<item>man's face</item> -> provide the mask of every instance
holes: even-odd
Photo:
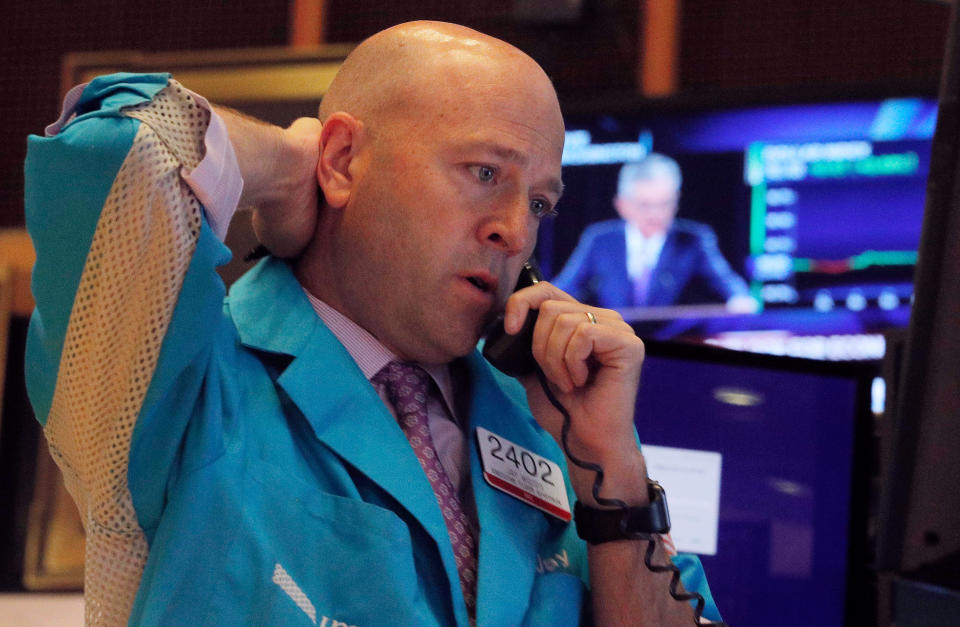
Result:
[[[350,283],[345,312],[401,357],[428,363],[446,362],[473,349],[485,324],[503,306],[516,281],[520,269],[535,247],[538,223],[559,201],[563,126],[551,87],[516,84],[472,84],[469,76],[454,82],[456,88],[424,98],[418,111],[401,113],[389,126],[374,132],[368,151],[356,162],[357,185],[344,214],[345,244],[353,247],[343,278]]]
[[[662,178],[635,181],[629,186],[626,194],[617,196],[613,202],[618,213],[624,220],[633,225],[646,237],[664,233],[669,229],[673,222],[677,209],[679,193],[671,180]]]

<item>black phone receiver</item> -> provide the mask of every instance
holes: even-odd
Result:
[[[505,332],[503,323],[504,317],[502,313],[488,326],[482,354],[492,365],[509,376],[519,377],[534,373],[537,364],[532,354],[532,345],[533,333],[538,314],[536,310],[530,309],[520,331],[514,335],[510,335]],[[524,264],[514,291],[528,287],[540,282],[542,277],[531,259]]]

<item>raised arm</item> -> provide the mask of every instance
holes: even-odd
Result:
[[[27,224],[38,255],[32,287],[37,304],[29,332],[26,371],[31,401],[87,531],[86,592],[88,619],[126,622],[146,559],[149,534],[156,529],[194,407],[218,386],[203,387],[222,316],[223,285],[214,269],[229,256],[220,240],[240,199],[262,207],[266,225],[276,218],[285,232],[305,229],[293,216],[315,216],[314,168],[310,142],[319,121],[299,121],[287,131],[229,113],[214,115],[208,103],[164,74],[101,76],[71,93],[61,120],[42,137],[30,137],[25,171]],[[264,230],[292,252],[298,238],[283,238],[270,228]]]
[[[194,396],[187,389],[170,395],[182,372],[201,364],[221,309],[223,287],[213,267],[227,257],[206,213],[231,214],[241,187],[233,152],[205,103],[163,74],[141,75],[118,74],[99,78],[71,93],[62,122],[48,130],[46,137],[30,137],[25,171],[27,224],[38,254],[32,289],[37,303],[28,338],[26,371],[31,401],[87,531],[85,586],[88,621],[126,622],[148,553],[147,529],[155,529],[164,501],[167,479],[179,449]],[[155,466],[143,473],[134,441],[146,437]],[[163,415],[153,410],[161,402],[179,402],[181,411]],[[197,333],[199,319],[208,333]],[[139,482],[135,490],[129,482],[132,476]]]
[[[578,458],[601,465],[605,473],[600,497],[618,499],[631,507],[649,505],[645,460],[637,446],[633,422],[634,404],[644,352],[642,342],[616,312],[584,306],[545,281],[515,294],[507,304],[507,332],[518,331],[529,307],[540,309],[534,334],[533,352],[558,400],[572,416],[568,441],[570,452]],[[647,540],[624,539],[589,546],[588,553],[595,622],[599,625],[692,625],[695,617],[690,604],[673,599],[669,594],[671,572],[654,573],[643,562],[649,544]],[[562,417],[543,393],[535,376],[524,382],[533,414],[545,429],[561,442]],[[568,469],[579,503],[592,508],[606,508],[592,494],[595,472],[578,467],[568,456]],[[651,564],[663,566],[670,562],[659,540]],[[717,615],[709,600],[707,617]]]

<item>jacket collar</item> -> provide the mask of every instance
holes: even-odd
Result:
[[[287,263],[269,256],[245,274],[231,287],[229,302],[230,314],[239,333],[240,340],[244,345],[254,349],[296,357],[303,351],[314,334],[319,323],[302,288]]]

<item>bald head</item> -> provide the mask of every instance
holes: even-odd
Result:
[[[507,43],[463,26],[443,22],[417,21],[398,25],[380,32],[365,40],[348,56],[321,103],[319,117],[323,122],[334,112],[343,111],[360,119],[373,131],[386,121],[408,120],[427,106],[449,111],[464,94],[481,94],[515,82],[529,88],[534,86],[551,112],[559,120],[560,114],[552,84],[537,63],[523,52]]]
[[[361,43],[345,62],[323,100],[319,115],[323,122],[317,176],[324,198],[313,239],[298,263],[297,276],[309,290],[369,332],[398,356],[423,363],[443,363],[468,353],[475,346],[480,333],[509,295],[524,261],[533,253],[540,218],[550,213],[562,194],[561,163],[564,128],[555,92],[546,74],[531,58],[506,43],[461,26],[432,22],[415,22],[390,28]]]

